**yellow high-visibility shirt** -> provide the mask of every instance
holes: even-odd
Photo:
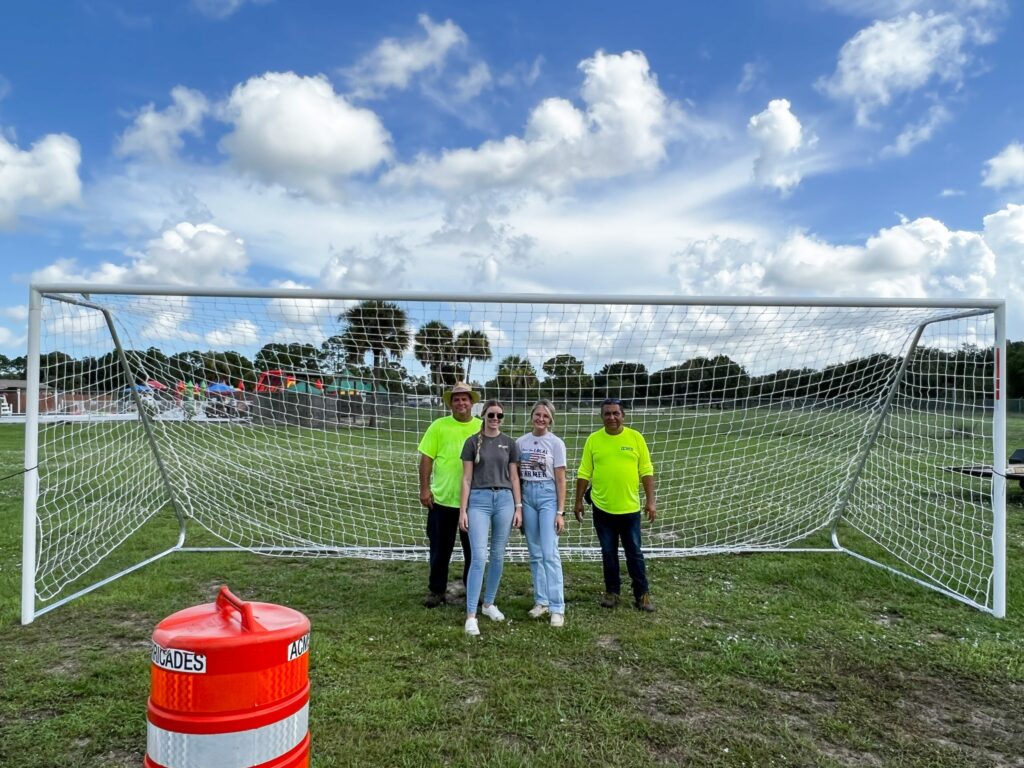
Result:
[[[655,474],[648,447],[643,437],[638,431],[625,427],[619,435],[611,435],[604,429],[592,433],[586,441],[577,477],[591,481],[592,488],[591,494],[595,506],[610,514],[626,514],[640,511],[639,478]]]
[[[431,480],[431,489],[436,503],[444,506],[458,508],[461,500],[461,486],[463,474],[462,450],[467,438],[479,432],[481,428],[481,419],[474,417],[466,422],[460,422],[450,415],[435,420],[428,427],[418,446],[418,451],[433,460]]]

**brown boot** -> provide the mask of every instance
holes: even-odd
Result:
[[[620,597],[619,594],[607,592],[603,595],[599,602],[600,606],[604,608],[613,609],[618,606]]]
[[[651,597],[649,593],[643,593],[640,597],[636,598],[635,603],[637,609],[644,612],[653,612],[656,610]]]

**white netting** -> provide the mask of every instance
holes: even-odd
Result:
[[[644,534],[651,555],[829,545],[828,531],[841,513],[841,543],[982,606],[991,604],[992,506],[990,480],[952,469],[992,464],[994,315],[965,308],[915,307],[728,306],[351,300],[103,295],[90,300],[110,310],[130,372],[126,374],[101,311],[50,297],[43,301],[37,594],[42,601],[55,599],[155,517],[172,518],[171,498],[189,520],[230,546],[282,554],[344,554],[388,558],[425,558],[424,512],[417,502],[417,442],[428,424],[444,412],[437,395],[459,376],[506,402],[505,431],[517,436],[528,429],[528,407],[538,395],[551,397],[559,408],[555,430],[568,444],[570,489],[586,435],[601,427],[596,403],[609,394],[627,401],[627,423],[644,434],[652,450],[658,485],[658,519]],[[561,545],[566,556],[597,556],[590,523],[570,526]],[[158,546],[173,546],[177,526],[164,526]],[[911,353],[915,331],[928,322],[919,344]],[[153,429],[148,437],[139,406]]]

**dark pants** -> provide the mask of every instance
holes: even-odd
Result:
[[[454,549],[455,535],[458,531],[464,557],[463,579],[466,583],[471,560],[471,549],[468,535],[458,527],[460,509],[436,504],[427,511],[427,533],[429,544],[429,574],[428,585],[431,592],[438,594],[446,593],[450,561]]]
[[[631,580],[634,597],[638,598],[648,591],[645,562],[641,549],[641,513],[611,514],[593,506],[593,522],[601,546],[603,573],[606,592],[619,595],[621,588],[620,565],[618,555],[618,547],[620,539],[625,554],[627,569]]]

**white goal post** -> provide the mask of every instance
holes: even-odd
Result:
[[[459,378],[506,404],[504,431],[516,436],[529,430],[529,407],[539,397],[551,398],[558,409],[554,429],[567,443],[570,490],[586,436],[601,427],[598,404],[607,396],[623,400],[629,425],[643,432],[651,448],[657,479],[658,519],[645,527],[645,551],[653,557],[738,552],[833,552],[853,555],[997,617],[1005,615],[1005,304],[996,300],[825,300],[648,296],[458,295],[51,284],[30,287],[22,599],[24,623],[172,552],[235,549],[275,556],[350,556],[387,559],[426,559],[425,515],[417,500],[417,442],[430,421],[445,414],[439,395]],[[599,559],[592,528],[572,522],[560,545],[566,558]],[[525,541],[514,536],[509,556],[526,560]]]

